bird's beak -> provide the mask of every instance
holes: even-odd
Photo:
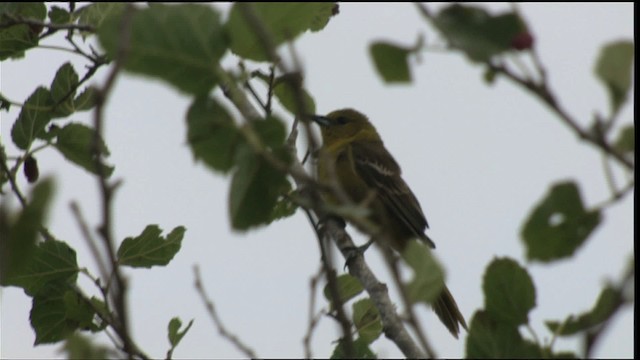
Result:
[[[327,126],[331,125],[331,123],[330,119],[324,116],[320,115],[312,115],[310,116],[311,120],[312,120],[322,126]]]

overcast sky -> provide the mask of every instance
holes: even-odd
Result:
[[[618,279],[633,248],[633,196],[606,211],[601,225],[574,258],[547,266],[526,263],[519,233],[524,219],[554,181],[576,179],[588,207],[609,198],[600,153],[579,141],[546,107],[501,78],[491,87],[482,82],[482,70],[458,54],[427,52],[412,69],[414,81],[412,85],[384,86],[368,56],[368,45],[375,40],[390,40],[410,46],[420,32],[431,42],[437,42],[437,36],[410,4],[341,4],[339,13],[322,32],[303,35],[295,44],[306,71],[306,84],[321,113],[350,106],[368,115],[403,169],[405,179],[420,200],[431,227],[429,234],[437,243],[436,254],[446,270],[448,284],[468,322],[483,303],[482,278],[486,265],[495,257],[509,256],[526,265],[536,285],[537,303],[529,321],[542,342],[551,340],[543,321],[564,319],[569,313],[590,310],[607,279]],[[315,237],[302,213],[253,232],[239,233],[231,231],[227,213],[229,179],[213,173],[194,161],[186,143],[185,114],[191,99],[156,81],[127,75],[119,79],[106,111],[106,138],[116,170],[112,178],[124,180],[115,197],[115,233],[119,239],[140,234],[147,224],[157,224],[167,232],[181,224],[187,229],[181,250],[168,267],[126,271],[131,287],[129,299],[134,339],[153,357],[164,357],[168,348],[166,325],[175,316],[196,321],[176,351],[174,357],[226,358],[244,356],[216,332],[193,286],[193,264],[199,264],[205,284],[225,325],[263,357],[303,357],[302,341],[308,325],[309,279],[317,272],[320,257]],[[587,125],[596,110],[606,114],[609,106],[607,95],[592,73],[600,45],[613,40],[633,38],[633,4],[544,4],[521,4],[521,10],[530,25],[552,86],[570,113]],[[77,200],[90,223],[98,224],[97,182],[86,172],[64,161],[54,150],[38,153],[41,176],[54,176],[58,189],[49,217],[49,229],[57,237],[69,242],[78,252],[78,263],[98,273],[67,204]],[[33,347],[34,334],[29,324],[30,299],[18,288],[1,288],[1,357],[6,358],[58,358],[60,345]],[[35,49],[22,60],[1,62],[1,93],[21,102],[39,85],[49,85],[58,67],[72,56],[65,52]],[[633,308],[619,312],[594,355],[598,357],[633,357]],[[440,357],[463,356],[466,334],[455,341],[430,310],[420,306],[418,311],[427,335]],[[314,356],[329,357],[340,332],[331,319],[323,319],[313,336]],[[9,114],[2,112],[1,137],[9,155],[17,154],[10,141],[10,128],[20,109],[13,107]],[[402,355],[384,336],[371,346],[381,357]],[[366,257],[374,271],[386,280],[385,267],[374,249]],[[559,339],[554,350],[577,350],[579,342],[574,339]],[[622,122],[633,122],[634,110],[632,103],[622,112]],[[70,58],[80,74],[86,64],[78,57]],[[74,121],[90,121],[90,114],[73,114]],[[83,289],[94,290],[85,277],[80,276]],[[508,9],[506,4],[491,4],[492,9]],[[47,44],[63,43],[60,38],[47,40]],[[317,306],[326,306],[325,299],[318,298]],[[30,188],[21,177],[20,183],[24,190]],[[357,242],[364,238],[353,231]],[[95,79],[103,80],[104,70]]]

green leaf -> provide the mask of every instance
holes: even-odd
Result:
[[[616,114],[621,105],[626,101],[629,90],[631,86],[634,52],[634,45],[632,41],[627,41],[623,40],[609,43],[602,48],[596,64],[595,71],[596,75],[603,83],[609,92],[612,114]]]
[[[66,291],[66,287],[58,283],[49,283],[33,297],[32,306],[30,313],[30,319],[31,325],[35,332],[36,336],[34,345],[52,343],[60,341],[77,329],[77,324],[71,321],[67,321],[66,315],[67,309],[64,300],[64,295]]]
[[[180,331],[182,324],[181,320],[177,316],[171,319],[168,325],[168,336],[172,349],[175,348],[186,334],[192,325],[194,320],[192,319],[188,324],[184,330]]]
[[[28,295],[32,296],[47,284],[52,283],[64,283],[71,284],[76,282],[78,269],[75,250],[70,247],[65,243],[57,240],[50,240],[39,244],[35,249],[33,254],[24,271],[14,276],[8,281],[8,285],[13,285],[21,287]]]
[[[45,179],[34,187],[30,196],[30,200],[13,223],[9,220],[4,204],[0,208],[0,224],[2,224],[0,240],[0,284],[6,285],[28,286],[31,281],[20,277],[28,276],[33,266],[33,260],[38,250],[36,243],[39,228],[44,224],[54,186],[52,179]]]
[[[94,129],[79,123],[69,123],[57,131],[57,139],[54,146],[65,158],[92,173],[98,174],[93,147],[95,135]],[[104,166],[103,172],[108,178],[113,172],[114,168],[111,166]],[[100,147],[103,154],[108,155],[109,152],[102,138],[100,141]]]
[[[402,255],[407,264],[413,269],[414,273],[413,279],[406,286],[409,298],[413,302],[423,302],[430,305],[440,294],[444,286],[444,273],[441,267],[431,253],[431,252],[425,245],[414,240],[409,242]]]
[[[75,290],[71,290],[68,283],[54,282],[50,282],[45,285],[33,298],[30,316],[31,325],[36,333],[35,345],[42,344],[59,342],[78,329],[84,329],[89,327],[95,314],[92,309],[80,295]]]
[[[585,210],[577,185],[573,182],[561,182],[553,185],[549,193],[533,210],[522,229],[521,236],[525,243],[527,250],[527,259],[547,262],[571,256],[584,242],[601,221],[599,210],[589,211]]]
[[[10,58],[23,56],[25,50],[29,49],[38,45],[38,35],[43,30],[41,26],[23,24],[8,26],[9,21],[22,19],[29,19],[37,21],[44,21],[47,11],[44,3],[16,2],[9,2],[7,3],[0,3],[0,61]]]
[[[70,13],[66,10],[60,7],[56,6],[52,6],[48,14],[50,21],[55,24],[63,24],[70,23],[71,21],[71,17]]]
[[[267,32],[264,36],[269,38],[273,46],[277,47],[287,41],[292,41],[299,35],[308,30],[316,31],[324,28],[330,19],[335,3],[331,2],[324,3],[282,2],[277,3],[271,2],[260,2],[262,3],[245,4],[235,3],[231,9],[228,20],[225,25],[230,41],[230,48],[233,53],[244,58],[257,61],[264,61],[271,60],[265,51],[265,45],[262,41],[260,36],[257,36],[252,26],[246,21],[242,11],[242,6],[252,6],[255,14],[263,24]]]
[[[280,81],[276,80],[274,87],[274,94],[283,107],[291,113],[295,114],[299,113],[295,94],[293,86],[290,82],[282,81],[282,77],[280,77]],[[315,101],[313,98],[303,87],[300,90],[302,94],[304,104],[304,108],[303,112],[306,114],[316,114],[316,108]]]
[[[378,338],[382,334],[383,326],[378,310],[373,302],[370,298],[365,298],[353,304],[353,313],[352,318],[360,339],[370,344]]]
[[[283,219],[291,216],[295,213],[299,206],[286,197],[281,197],[276,203],[272,211],[270,218],[270,222]]]
[[[8,18],[21,18],[30,19],[38,21],[44,21],[47,14],[46,5],[42,2],[8,2],[4,3],[0,3],[0,24],[4,24]]]
[[[195,99],[193,103],[190,107],[187,114],[187,139],[195,160],[201,160],[212,169],[226,173],[233,167],[237,145],[243,141],[233,119],[226,109],[213,98],[203,96]]]
[[[95,322],[90,325],[89,328],[92,332],[97,332],[105,329],[109,324],[102,319],[104,318],[108,319],[111,315],[110,314],[110,310],[107,306],[104,301],[94,296],[89,300],[93,306],[90,307],[96,311],[96,315],[94,318]]]
[[[278,118],[274,116],[270,116],[264,120],[257,120],[251,124],[265,146],[272,149],[278,149],[283,145],[286,138],[286,129],[282,121]]]
[[[238,168],[234,173],[230,189],[229,202],[229,211],[233,228],[237,230],[246,230],[250,228],[268,223],[271,219],[271,215],[279,197],[286,191],[289,185],[285,175],[273,167],[261,157],[255,154],[246,144],[239,148],[236,163]]]
[[[596,303],[593,308],[589,311],[577,316],[569,316],[564,322],[552,321],[546,321],[545,324],[552,332],[564,336],[572,335],[592,328],[601,324],[611,317],[615,312],[622,300],[621,295],[613,286],[607,286],[602,290]]]
[[[74,98],[77,88],[79,78],[71,63],[67,62],[59,68],[50,87],[51,91],[52,103],[54,107],[52,116],[53,118],[66,117],[75,112],[74,103]]]
[[[518,263],[511,259],[507,258],[498,258],[493,260],[486,270],[483,280],[483,290],[485,297],[485,308],[487,313],[495,320],[515,326],[522,324],[528,323],[528,312],[536,306],[536,294],[533,282],[526,269],[520,267]]]
[[[89,337],[77,333],[73,333],[67,337],[63,346],[60,351],[66,354],[66,359],[88,359],[97,360],[117,357],[115,354],[110,354],[111,350],[107,347],[102,345],[94,344]]]
[[[615,143],[614,146],[617,150],[623,153],[634,153],[635,149],[635,130],[634,125],[628,125],[621,129],[618,135],[618,138]]]
[[[353,346],[354,354],[352,354],[352,358],[357,359],[375,359],[376,355],[369,347],[369,343],[365,339],[359,338],[353,341]],[[347,340],[340,339],[332,354],[330,358],[333,359],[344,359],[348,357],[345,344]]]
[[[408,61],[408,57],[412,50],[386,42],[376,42],[371,45],[369,49],[377,71],[386,83],[408,83],[412,81],[412,78]]]
[[[181,226],[174,228],[165,238],[161,237],[162,230],[156,225],[148,225],[139,236],[134,238],[130,237],[126,238],[121,244],[117,252],[118,262],[122,265],[127,265],[133,267],[142,267],[149,268],[156,265],[161,266],[167,265],[173,258],[180,248],[184,233],[187,230]]]
[[[51,96],[49,90],[43,87],[38,87],[26,101],[23,106],[18,117],[11,130],[11,134],[14,144],[19,148],[23,150],[27,150],[35,139],[43,134],[46,126],[51,121]]]
[[[433,24],[448,41],[449,45],[462,51],[473,61],[480,62],[486,62],[493,57],[511,49],[513,40],[522,34],[527,32],[527,28],[522,18],[513,12],[508,12],[497,15],[491,15],[481,7],[453,4],[442,9],[433,20]]]
[[[493,318],[489,312],[484,310],[481,310],[475,313],[471,321],[469,333],[466,344],[466,358],[542,358],[542,351],[538,346],[523,339],[515,324],[502,322]]]
[[[336,278],[337,291],[340,297],[343,304],[360,294],[364,289],[359,280],[356,278],[348,274],[342,274]],[[334,308],[332,299],[331,290],[328,283],[324,288],[323,293],[325,298],[332,304],[331,306],[332,310]]]
[[[73,15],[74,19],[77,19],[79,25],[86,25],[98,28],[102,25],[103,21],[108,17],[120,14],[127,3],[105,2],[99,2],[84,6],[75,11]]]
[[[75,111],[84,111],[92,109],[95,105],[95,89],[92,87],[88,87],[73,100]]]
[[[79,328],[87,329],[91,327],[95,313],[89,303],[80,294],[73,290],[69,290],[64,293],[63,298],[66,311],[65,318],[76,323]]]
[[[214,72],[215,67],[227,49],[227,41],[221,25],[219,13],[210,6],[198,4],[164,5],[159,4],[142,10],[136,10],[132,16],[130,42],[127,47],[128,54],[124,68],[129,71],[158,78],[184,92],[195,95],[206,94],[214,87],[218,80]],[[98,36],[101,44],[111,58],[116,58],[121,45],[122,21],[124,16],[109,16],[98,29]]]

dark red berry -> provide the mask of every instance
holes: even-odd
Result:
[[[518,34],[512,39],[511,43],[511,47],[515,49],[520,51],[530,49],[532,48],[534,41],[534,39],[530,32],[523,32]]]
[[[29,183],[33,183],[38,180],[39,175],[39,171],[36,159],[30,155],[24,160],[23,170],[24,174],[27,179]]]

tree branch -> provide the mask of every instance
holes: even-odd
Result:
[[[202,283],[199,267],[194,264],[194,273],[195,281],[194,285],[206,307],[212,320],[217,328],[220,335],[228,340],[233,344],[244,354],[249,358],[254,359],[258,358],[255,352],[241,341],[237,336],[229,332],[224,325],[216,312],[214,304],[207,294]]]

